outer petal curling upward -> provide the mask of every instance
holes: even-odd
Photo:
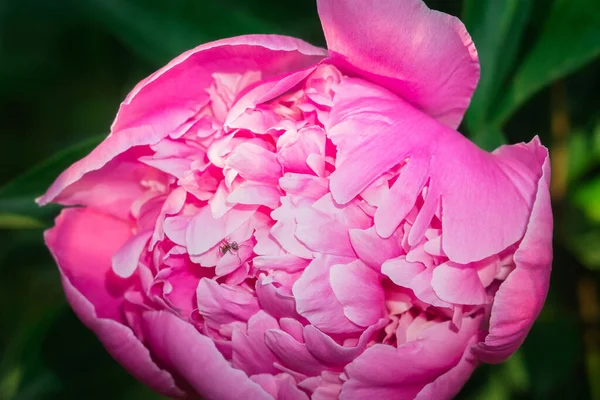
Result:
[[[458,127],[479,79],[479,63],[476,49],[463,24],[455,17],[431,10],[420,0],[350,0],[344,1],[318,0],[319,13],[333,62],[342,68],[374,82],[391,90],[423,111],[451,128]]]

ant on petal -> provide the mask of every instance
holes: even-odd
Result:
[[[235,254],[240,264],[242,263],[241,259],[238,253],[241,247],[249,247],[246,245],[240,245],[235,241],[230,242],[225,239],[224,238],[219,246],[219,252],[221,256],[225,256],[228,252],[232,254]]]
[[[222,255],[224,255],[228,252],[232,253],[233,255],[233,251],[238,251],[240,246],[237,242],[233,241],[234,242],[229,242],[225,239],[223,239],[220,246],[219,247],[219,251],[220,251]]]

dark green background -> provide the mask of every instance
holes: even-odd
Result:
[[[277,33],[298,36],[320,46],[324,44],[314,2],[310,0],[188,0],[0,0],[0,306],[0,399],[151,399],[156,397],[135,381],[106,354],[95,337],[81,325],[64,301],[56,269],[42,242],[42,229],[50,225],[57,207],[37,208],[33,201],[65,167],[88,152],[107,132],[120,102],[134,84],[184,50],[206,41],[246,33]],[[537,134],[550,149],[553,160],[553,195],[556,224],[554,269],[548,302],[522,349],[504,365],[480,367],[459,397],[463,399],[600,399],[600,307],[598,299],[600,260],[600,83],[600,2],[596,0],[429,0],[430,7],[459,16],[465,22],[477,46],[482,64],[482,80],[461,130],[487,150],[505,142],[527,141]]]

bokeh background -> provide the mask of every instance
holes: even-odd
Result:
[[[325,45],[313,0],[0,0],[0,400],[53,399],[159,399],[133,379],[107,355],[95,337],[79,322],[64,300],[57,270],[42,242],[42,230],[50,225],[58,207],[37,208],[33,201],[66,166],[83,156],[106,135],[121,100],[134,84],[181,52],[206,41],[247,33],[276,33],[297,36],[317,45]],[[552,281],[547,303],[523,347],[506,364],[481,367],[460,394],[459,399],[600,399],[600,180],[600,0],[428,0],[430,7],[461,17],[478,47],[483,77],[460,131],[488,150],[504,142],[528,141],[537,134],[550,149],[553,169],[552,193],[555,213],[555,258]]]

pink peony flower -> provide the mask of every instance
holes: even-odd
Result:
[[[552,222],[548,188],[550,174],[547,151],[536,138],[529,143],[502,147],[490,154],[482,151],[456,131],[479,77],[477,50],[458,19],[429,9],[419,0],[318,0],[318,7],[329,49],[320,49],[294,38],[265,35],[242,36],[206,44],[185,53],[137,85],[123,102],[109,135],[93,152],[64,172],[38,202],[78,206],[64,209],[44,238],[60,268],[66,296],[76,313],[126,369],[156,391],[175,398],[238,399],[446,399],[457,393],[480,361],[496,363],[505,360],[520,346],[544,302],[549,283]]]

